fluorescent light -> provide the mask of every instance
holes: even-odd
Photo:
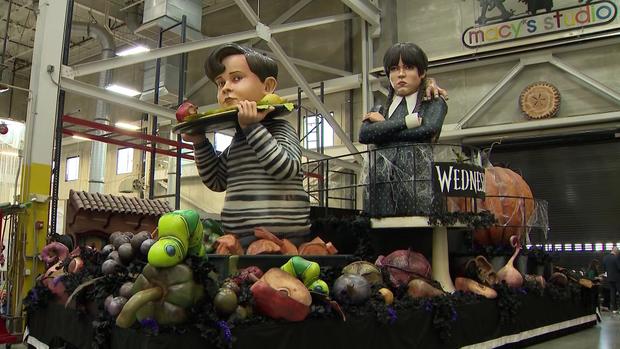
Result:
[[[18,153],[17,152],[5,151],[0,151],[0,155],[3,155],[17,157],[18,155]]]
[[[9,89],[8,87],[7,87],[0,87],[0,94],[4,93],[10,90]]]
[[[80,140],[84,140],[89,141],[91,140],[89,139],[88,138],[76,135],[73,135],[72,138]]]
[[[148,47],[140,45],[136,46],[133,46],[116,53],[117,56],[124,56],[136,54],[151,51]]]
[[[127,122],[118,121],[120,122],[116,122],[115,125],[116,127],[125,129],[130,130],[139,130],[140,128],[141,127]]]
[[[111,91],[128,96],[133,97],[141,93],[139,91],[129,88],[115,84],[111,84],[106,87],[107,90]]]

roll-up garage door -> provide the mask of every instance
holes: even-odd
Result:
[[[534,196],[549,201],[549,219],[550,229],[547,240],[551,243],[620,242],[620,141],[614,138],[602,140],[581,139],[567,141],[533,142],[529,144],[509,145],[494,148],[490,158],[493,163],[504,163],[521,173],[532,189]]]

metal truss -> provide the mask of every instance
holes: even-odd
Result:
[[[487,105],[491,103],[518,74],[527,66],[536,64],[547,63],[552,65],[577,79],[577,81],[592,89],[596,92],[620,105],[620,93],[608,87],[596,80],[588,76],[549,53],[544,54],[532,55],[521,58],[517,64],[477,103],[469,110],[461,120],[456,124],[455,129],[458,130],[466,128],[467,124],[474,120]],[[570,122],[561,117],[558,122],[568,125]],[[501,126],[506,130],[506,125]]]

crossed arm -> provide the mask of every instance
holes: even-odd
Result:
[[[364,144],[379,144],[391,142],[422,142],[429,141],[436,137],[440,133],[447,111],[447,105],[442,97],[426,103],[425,107],[421,109],[421,123],[418,127],[408,128],[405,119],[389,119],[382,121],[371,122],[373,120],[365,121],[360,130],[359,141]]]

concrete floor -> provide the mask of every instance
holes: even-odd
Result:
[[[613,315],[609,312],[602,312],[602,322],[594,327],[590,328],[574,333],[538,344],[527,347],[529,349],[548,349],[552,348],[573,349],[611,349],[620,348],[620,314]]]
[[[566,349],[620,349],[620,315],[612,315],[608,312],[602,312],[602,319],[603,321],[594,327],[590,328],[555,339],[549,340],[545,342],[527,347],[529,349],[555,349],[559,348]],[[11,345],[11,349],[23,349],[28,348],[22,344]],[[0,345],[0,348],[5,348],[5,345]]]

